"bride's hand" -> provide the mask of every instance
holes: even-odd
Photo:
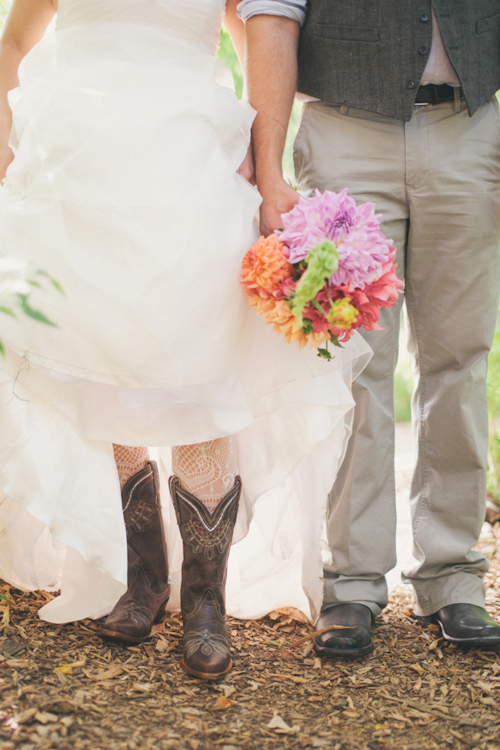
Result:
[[[5,112],[3,107],[0,107],[0,184],[2,184],[5,178],[7,169],[15,157],[12,150],[9,146],[9,141],[12,124],[12,118],[10,110],[8,108]]]
[[[12,149],[6,143],[0,145],[0,183],[2,183],[5,178],[7,169],[13,160],[14,156]]]
[[[252,144],[250,143],[245,157],[238,170],[238,173],[244,177],[250,184],[254,185],[256,184],[255,175],[255,168],[253,155]]]

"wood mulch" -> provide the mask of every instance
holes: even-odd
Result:
[[[218,684],[200,682],[186,675],[179,666],[182,642],[179,615],[169,615],[145,645],[128,648],[101,642],[98,623],[90,620],[58,627],[38,620],[36,611],[52,595],[23,593],[3,585],[0,591],[0,750],[93,749],[136,750],[175,748],[179,750],[297,748],[426,750],[436,748],[474,748],[500,750],[500,650],[466,650],[444,643],[436,626],[422,627],[413,617],[408,589],[399,586],[374,628],[375,651],[367,657],[351,660],[319,660],[311,649],[311,641],[301,641],[313,631],[310,625],[300,621],[300,613],[284,609],[258,621],[229,620],[235,661],[234,671]],[[500,620],[500,523],[486,527],[480,545],[492,564],[487,578],[489,611]]]

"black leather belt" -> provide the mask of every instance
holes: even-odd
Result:
[[[435,85],[437,84],[429,84],[418,88],[415,104],[429,104],[434,105],[448,101],[453,101],[455,96],[455,88],[447,84]]]

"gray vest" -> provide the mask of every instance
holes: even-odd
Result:
[[[431,0],[308,0],[308,15],[301,33],[299,48],[299,91],[326,101],[352,106],[404,120],[410,120],[418,86],[429,56],[432,38]],[[459,79],[471,114],[500,88],[500,0],[432,0],[446,52]]]

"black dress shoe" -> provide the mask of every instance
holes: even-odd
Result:
[[[319,655],[336,657],[341,656],[353,657],[370,653],[373,648],[371,637],[372,612],[366,605],[355,603],[342,603],[329,608],[322,613],[315,628],[319,630],[333,625],[345,627],[338,629],[333,629],[318,636],[314,640],[314,648]]]
[[[439,625],[445,640],[462,645],[481,646],[486,647],[500,645],[500,625],[493,618],[489,616],[485,609],[475,605],[458,603],[443,607],[430,617],[431,621]]]

